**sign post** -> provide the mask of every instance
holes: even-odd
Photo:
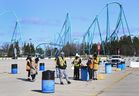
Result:
[[[98,56],[100,54],[101,46],[99,42],[98,43],[97,48],[98,52]]]

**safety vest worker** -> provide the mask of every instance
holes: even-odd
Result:
[[[95,52],[93,62],[93,70],[94,74],[93,72],[94,76],[93,74],[93,80],[97,80],[98,71],[97,73],[99,66],[99,60],[100,60]]]
[[[87,65],[89,69],[93,69],[93,62],[92,55],[89,55],[89,58],[87,62]]]
[[[60,56],[59,58],[58,56],[57,62],[58,68],[62,69],[66,69],[67,66],[65,58]]]
[[[57,60],[57,64],[59,69],[60,83],[61,84],[63,85],[64,84],[62,80],[62,76],[64,75],[67,82],[69,85],[71,83],[68,78],[68,75],[66,71],[67,64],[65,59],[64,56],[64,52],[61,52],[61,56],[59,56]]]
[[[79,58],[75,59],[74,58],[73,65],[74,63],[74,67],[80,67],[81,59]]]
[[[80,55],[78,55],[77,52],[75,58],[72,63],[74,66],[74,77],[73,75],[74,79],[75,80],[79,80],[80,72],[79,72],[81,61]]]
[[[88,70],[89,76],[90,81],[91,80],[93,76],[93,60],[92,55],[89,55],[89,57],[87,63]]]
[[[93,69],[97,71],[99,67],[99,57],[95,57],[97,58],[94,58],[93,63]]]

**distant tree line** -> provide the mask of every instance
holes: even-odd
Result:
[[[16,49],[16,53],[18,57],[20,57],[30,55],[36,55],[36,53],[42,56],[47,57],[55,56],[59,54],[61,52],[59,51],[64,51],[66,57],[67,56],[73,56],[77,53],[81,54],[79,55],[92,54],[98,51],[97,48],[97,43],[92,44],[94,45],[84,44],[76,44],[70,43],[72,44],[67,43],[63,48],[56,48],[46,47],[45,49],[41,48],[42,47],[36,49],[34,45],[35,44],[29,43],[23,43],[25,44],[21,47],[19,47],[19,43],[18,42],[14,42],[14,44],[10,44],[6,43],[1,46],[0,51],[0,56],[9,57],[13,57],[15,52],[14,49]],[[106,42],[102,45],[101,43],[100,47],[101,45],[100,55],[114,55],[118,54],[122,55],[127,56],[139,55],[139,36],[135,36],[131,38],[130,36],[126,36],[126,35],[121,37],[117,40],[112,40],[106,43]],[[102,47],[103,45],[105,50],[102,50]],[[91,48],[90,50],[89,52],[89,48]]]
[[[101,46],[100,55],[119,55],[117,54],[127,56],[132,56],[134,55],[139,56],[139,36],[135,36],[131,38],[130,36],[125,36],[127,35],[120,37],[119,40],[112,40],[106,43],[100,45]],[[79,53],[80,55],[91,54],[95,54],[93,53],[98,52],[97,46],[99,45],[97,43],[94,43],[92,46],[88,44],[81,44],[77,46],[76,44],[67,44],[67,45],[63,47],[63,51],[64,51],[66,56],[72,56],[76,54],[74,53]],[[90,53],[89,51],[89,47],[91,46]],[[106,50],[103,50],[102,46],[104,46],[104,49]]]
[[[35,49],[34,44],[30,43],[23,43],[25,44],[21,47],[19,47],[19,42],[15,42],[10,44],[6,43],[1,46],[0,52],[0,56],[3,57],[14,57],[15,55],[15,50],[16,52],[17,57],[20,57],[30,55],[35,55]]]

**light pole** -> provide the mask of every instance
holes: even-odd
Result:
[[[31,56],[31,40],[33,39],[29,38],[29,46],[30,50],[29,48],[29,53]]]

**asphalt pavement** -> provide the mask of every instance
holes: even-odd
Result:
[[[55,92],[53,93],[42,93],[41,90],[41,86],[42,78],[41,80],[42,75],[42,71],[39,71],[35,82],[31,82],[26,80],[27,78],[27,73],[25,69],[26,61],[25,59],[20,59],[22,60],[0,60],[0,96],[139,96],[139,90],[138,92],[139,87],[138,83],[139,79],[139,69],[135,69],[127,67],[126,70],[121,71],[117,71],[115,67],[111,69],[113,70],[111,74],[105,74],[105,68],[103,64],[101,65],[100,69],[99,74],[102,74],[104,77],[104,79],[102,80],[89,81],[73,80],[73,71],[71,68],[71,64],[72,60],[70,59],[67,60],[68,64],[68,66],[67,70],[71,84],[67,84],[66,82],[67,81],[63,79],[64,85],[60,85],[59,80],[57,77],[55,80]],[[48,70],[55,70],[55,61],[51,59],[42,59],[44,60],[40,60],[39,63],[45,63],[45,69]],[[11,64],[18,64],[18,74],[11,74]]]

